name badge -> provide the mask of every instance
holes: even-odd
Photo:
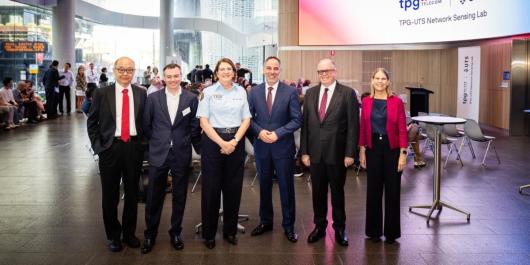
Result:
[[[223,95],[219,94],[215,94],[214,93],[213,98],[217,100],[221,100],[223,97]]]
[[[190,107],[188,107],[182,111],[182,115],[185,116],[191,112]]]

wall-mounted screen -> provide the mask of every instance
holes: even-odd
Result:
[[[441,42],[490,38],[530,33],[530,0],[399,0],[299,0],[299,45],[342,45],[387,44]]]

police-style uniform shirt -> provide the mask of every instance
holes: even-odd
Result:
[[[239,127],[241,124],[243,119],[251,118],[247,97],[245,89],[234,83],[231,90],[227,90],[218,82],[204,89],[198,107],[196,117],[199,118],[201,117],[208,118],[210,124],[215,128],[230,128]]]

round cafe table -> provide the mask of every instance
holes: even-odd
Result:
[[[466,215],[468,223],[470,220],[470,213],[460,209],[441,200],[441,188],[441,138],[444,124],[462,124],[466,122],[466,119],[444,116],[417,116],[412,118],[413,121],[422,122],[433,125],[436,131],[435,136],[434,164],[433,175],[434,179],[433,184],[433,202],[429,205],[423,205],[409,206],[409,212],[414,208],[420,208],[429,209],[427,216],[427,225],[428,225],[434,210],[442,211],[443,206]]]

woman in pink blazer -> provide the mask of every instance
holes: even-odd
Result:
[[[387,243],[392,244],[401,235],[400,230],[400,185],[401,173],[406,164],[407,151],[407,136],[405,112],[403,103],[399,97],[393,95],[390,89],[390,80],[388,72],[383,68],[377,68],[371,77],[371,96],[365,97],[362,102],[359,143],[360,147],[360,158],[361,166],[367,169],[367,188],[366,221],[365,233],[372,242],[380,242],[383,234]],[[384,232],[383,229],[383,208],[382,203],[383,191],[385,200],[384,223]]]

